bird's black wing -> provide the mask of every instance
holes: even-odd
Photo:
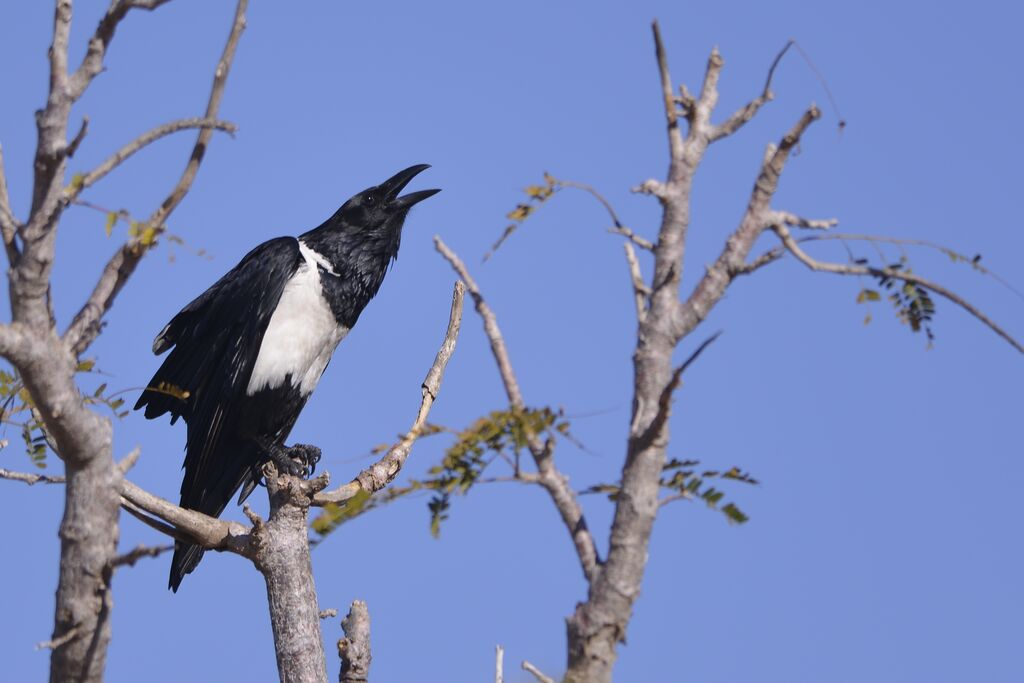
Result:
[[[145,408],[145,416],[151,419],[170,412],[172,422],[182,416],[188,425],[184,478],[181,487],[181,506],[215,516],[220,514],[253,465],[253,445],[238,442],[234,428],[238,418],[238,405],[243,399],[267,327],[285,286],[302,262],[297,239],[284,236],[264,243],[249,252],[235,268],[179,312],[158,335],[152,348],[156,354],[172,349],[134,407]],[[172,586],[194,567],[202,553],[200,548],[177,547],[172,565]]]

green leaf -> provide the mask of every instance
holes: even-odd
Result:
[[[105,231],[107,238],[111,237],[113,229],[118,219],[118,213],[112,211],[107,214],[106,218],[105,227]]]
[[[862,303],[882,300],[880,294],[875,290],[864,288],[866,289],[861,289],[857,296],[856,303]]]

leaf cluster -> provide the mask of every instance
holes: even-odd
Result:
[[[659,483],[666,495],[662,499],[662,503],[682,499],[703,501],[709,508],[720,511],[730,523],[743,524],[750,519],[733,501],[721,505],[726,493],[714,485],[708,480],[729,480],[756,486],[759,482],[748,473],[734,467],[724,471],[714,470],[699,470],[700,460],[681,460],[673,458],[664,465]],[[582,494],[606,494],[611,501],[617,500],[620,490],[620,484],[598,484],[583,490]]]

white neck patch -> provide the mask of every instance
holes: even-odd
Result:
[[[305,397],[313,391],[339,342],[345,337],[349,330],[338,323],[323,295],[318,265],[336,276],[327,259],[310,248],[300,240],[299,249],[304,260],[285,287],[262,340],[258,356],[245,393],[250,396],[263,389],[275,389],[287,381]]]

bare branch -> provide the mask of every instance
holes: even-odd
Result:
[[[567,478],[556,468],[551,457],[553,444],[550,439],[544,444],[537,435],[530,433],[527,437],[527,444],[538,470],[538,482],[548,492],[573,540],[584,576],[592,582],[599,569],[597,550],[575,493],[569,486]],[[515,410],[525,410],[525,404],[496,317],[484,299],[479,288],[461,259],[436,235],[434,241],[437,250],[448,262],[465,283],[483,323],[510,405]]]
[[[174,545],[152,546],[146,546],[140,544],[127,553],[115,557],[111,563],[111,567],[115,568],[123,566],[134,566],[139,559],[150,557],[156,557],[174,548]]]
[[[152,231],[147,237],[145,230],[121,247],[106,264],[89,298],[76,315],[64,336],[65,345],[76,355],[83,353],[100,332],[102,318],[113,304],[117,296],[145,254],[155,243],[155,238],[164,231],[166,220],[180,203],[191,187],[215,128],[203,126],[200,131],[188,162],[178,182],[160,206],[144,224]],[[202,121],[217,121],[217,116],[239,39],[246,25],[245,16],[248,0],[238,0],[230,33],[216,68],[206,111]],[[144,4],[137,0],[139,7],[151,9],[167,0],[153,0]],[[108,15],[123,4],[115,2]],[[114,33],[111,26],[110,37]]]
[[[751,261],[743,264],[733,270],[733,275],[736,276],[750,274],[762,267],[778,260],[785,255],[785,250],[779,247],[775,247],[761,254]]]
[[[503,683],[504,679],[503,674],[503,669],[504,649],[501,645],[497,645],[496,648],[495,675],[495,683]]]
[[[477,284],[460,258],[438,236],[434,236],[435,248],[450,264],[465,284],[474,302],[476,310],[483,320],[486,334],[489,340],[510,405],[518,411],[526,407],[513,370],[506,346],[495,316],[483,297]]]
[[[86,174],[76,177],[75,181],[64,190],[66,202],[71,203],[78,197],[81,192],[93,185],[138,151],[150,144],[166,136],[179,131],[198,128],[203,129],[209,128],[234,134],[237,130],[237,126],[230,122],[196,117],[177,120],[155,127],[123,146],[96,168]]]
[[[768,220],[772,223],[778,223],[803,228],[823,230],[827,230],[838,225],[838,220],[834,218],[828,219],[808,219],[789,212],[776,210],[769,213]]]
[[[338,610],[335,608],[320,609],[319,616],[322,619],[335,618],[338,614]]]
[[[739,226],[727,240],[722,252],[698,283],[687,300],[679,305],[673,323],[675,338],[680,339],[690,332],[706,317],[721,298],[729,284],[735,276],[752,272],[751,264],[746,264],[746,259],[758,238],[770,224],[773,214],[770,205],[789,156],[811,123],[820,117],[820,111],[813,104],[785,135],[778,146],[769,145],[757,179],[752,190],[748,205]],[[773,254],[756,262],[756,267],[760,267],[779,258]]]
[[[372,494],[388,485],[398,474],[409,456],[413,445],[423,429],[432,406],[438,395],[446,366],[454,351],[461,324],[465,287],[462,282],[455,282],[449,321],[444,340],[423,382],[421,403],[414,423],[400,441],[391,447],[380,460],[364,470],[349,483],[330,492],[316,494],[311,505],[318,506],[341,503],[361,493]]]
[[[612,233],[622,235],[641,248],[653,252],[654,245],[648,240],[638,235],[628,227],[624,226],[610,202],[591,185],[574,181],[558,180],[558,185],[578,189],[588,193],[596,199],[605,208],[613,222],[613,227],[608,230]]]
[[[62,484],[66,482],[64,475],[46,475],[31,473],[18,472],[0,468],[0,479],[6,479],[25,483],[30,486],[37,483],[54,484]]]
[[[710,139],[713,142],[733,134],[752,119],[764,104],[773,100],[774,96],[771,90],[771,84],[776,69],[783,56],[796,43],[791,38],[775,57],[770,67],[762,93],[753,100],[735,112],[724,122],[712,128]]]
[[[60,636],[48,641],[44,641],[36,644],[35,649],[38,650],[47,649],[54,650],[71,641],[80,635],[82,630],[80,625],[76,625],[64,633]]]
[[[135,8],[153,10],[169,0],[113,0],[105,15],[101,19],[88,45],[86,54],[81,64],[69,80],[69,95],[72,101],[78,100],[84,93],[93,79],[103,70],[103,61],[107,50],[119,23],[130,10]],[[66,68],[66,50],[65,52],[65,70]]]
[[[83,116],[81,125],[79,131],[68,145],[65,153],[68,158],[73,157],[81,143],[84,139],[88,131],[89,117],[87,116]]]
[[[554,679],[546,675],[530,662],[524,660],[522,663],[522,668],[533,675],[539,683],[555,683]]]
[[[681,158],[683,153],[683,139],[679,129],[674,90],[658,22],[654,21],[652,25],[656,51],[656,57],[660,76],[670,147],[670,155],[672,160]],[[685,115],[692,120],[693,112],[693,106],[684,110]]]
[[[182,508],[144,490],[126,479],[121,482],[122,507],[134,514],[140,510],[153,515],[166,522],[174,529],[187,535],[187,540],[208,549],[226,550],[248,557],[252,555],[249,541],[250,537],[250,530],[237,522],[222,520],[208,516],[199,512]],[[179,534],[168,533],[165,529],[157,527],[161,531],[181,541]]]
[[[638,447],[644,448],[659,435],[670,417],[672,396],[681,383],[681,378],[686,369],[700,356],[703,351],[721,335],[721,331],[715,333],[699,345],[684,362],[675,369],[669,382],[663,390],[659,399],[656,415],[641,437],[637,441]]]
[[[19,227],[19,223],[13,214],[10,203],[3,157],[2,145],[0,145],[0,234],[3,240],[8,259],[9,265],[15,265],[19,255],[19,251],[15,239]]]
[[[714,129],[710,121],[712,112],[717,104],[718,98],[717,86],[721,72],[724,65],[724,61],[716,45],[710,54],[707,65],[700,95],[696,103],[695,112],[690,133],[691,137],[698,135],[710,138]]]
[[[367,683],[369,668],[372,660],[370,642],[370,619],[366,603],[361,600],[354,600],[347,615],[341,623],[345,637],[339,640],[337,646],[339,656],[342,662],[339,678],[339,683]]]
[[[886,276],[894,279],[919,285],[940,295],[959,306],[976,318],[1005,340],[1019,352],[1024,353],[1024,346],[976,307],[958,295],[938,284],[913,273],[902,270],[818,261],[806,253],[793,238],[787,227],[781,224],[773,224],[772,228],[788,251],[811,270],[846,275]]]
[[[650,294],[650,290],[644,282],[639,262],[631,242],[623,243],[626,258],[629,269],[634,294],[636,314],[639,322],[643,321],[647,312],[647,298]]]

